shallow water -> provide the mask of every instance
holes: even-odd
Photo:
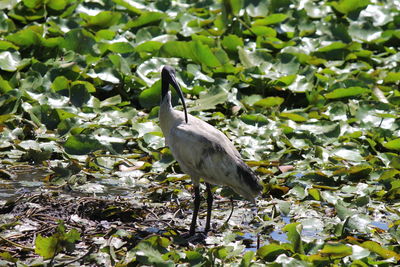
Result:
[[[8,169],[4,169],[7,173],[11,174],[11,178],[0,178],[0,199],[7,200],[15,198],[22,194],[31,193],[36,191],[44,184],[42,180],[50,173],[44,169],[38,168],[34,166],[29,166],[27,165],[16,168]]]

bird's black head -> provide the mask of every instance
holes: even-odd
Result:
[[[161,101],[163,101],[168,92],[169,88],[169,85],[172,85],[176,91],[182,102],[184,110],[186,124],[188,122],[187,111],[185,102],[182,91],[177,81],[176,82],[175,71],[173,67],[167,65],[163,67],[161,74],[162,82],[161,80],[162,86],[162,94]]]

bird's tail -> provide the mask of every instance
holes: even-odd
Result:
[[[233,187],[234,190],[248,200],[254,203],[254,198],[258,195],[259,195],[263,188],[257,175],[242,161],[237,165],[237,174],[241,181],[238,186]]]

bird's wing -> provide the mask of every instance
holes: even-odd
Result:
[[[254,197],[260,192],[262,188],[256,175],[242,160],[239,153],[234,146],[224,134],[212,126],[205,122],[194,117],[190,116],[188,124],[181,123],[171,128],[168,143],[172,153],[183,171],[191,176],[194,183],[198,184],[201,177],[208,183],[228,186],[241,195],[250,201],[254,201]]]
[[[220,157],[229,158],[240,157],[240,155],[234,146],[224,134],[209,124],[190,115],[188,124],[183,123],[171,128],[167,142],[175,158],[180,164],[184,171],[193,176],[195,174],[193,170],[197,168],[197,170],[204,160],[204,157],[212,155],[219,155]]]

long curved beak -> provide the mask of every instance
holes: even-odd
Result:
[[[175,89],[178,95],[182,102],[184,110],[185,117],[185,121],[186,123],[188,122],[188,118],[186,106],[182,91],[177,81],[176,80],[175,76],[172,74],[170,75],[171,79],[171,84]]]

